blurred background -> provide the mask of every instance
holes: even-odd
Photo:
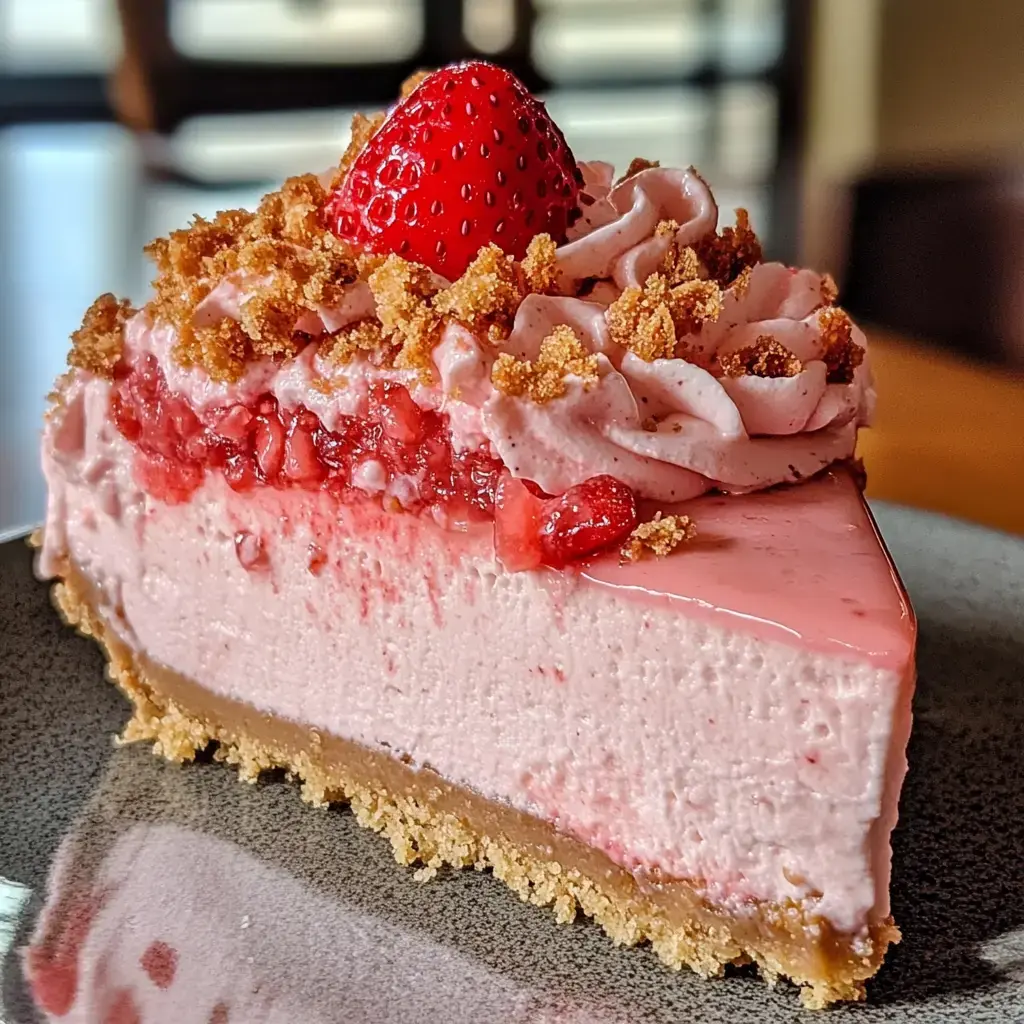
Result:
[[[702,169],[728,218],[735,205],[746,205],[771,257],[830,270],[840,282],[843,302],[868,328],[882,398],[876,427],[862,435],[871,495],[933,509],[1024,534],[1024,45],[1024,4],[1014,0],[626,0],[0,0],[0,534],[11,534],[39,520],[44,501],[36,454],[46,391],[64,365],[68,336],[95,295],[108,290],[143,302],[151,273],[140,251],[150,238],[222,208],[252,204],[285,176],[334,165],[346,144],[351,112],[384,108],[410,72],[477,54],[507,65],[542,95],[578,157],[608,159],[623,168],[636,155]]]

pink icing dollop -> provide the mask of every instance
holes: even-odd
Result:
[[[875,394],[867,357],[854,371],[850,383],[828,383],[820,317],[825,281],[817,273],[768,262],[755,266],[743,289],[726,289],[719,320],[680,340],[680,349],[695,356],[647,362],[611,341],[605,310],[627,287],[640,287],[661,261],[673,239],[656,233],[658,223],[669,218],[680,224],[674,241],[690,246],[716,228],[719,212],[708,186],[695,171],[653,167],[613,186],[610,164],[581,164],[590,203],[556,256],[558,295],[530,295],[520,304],[509,338],[497,347],[457,324],[448,325],[434,353],[437,383],[425,386],[411,373],[380,367],[364,356],[339,369],[320,357],[316,338],[373,314],[373,302],[365,283],[352,284],[338,306],[308,313],[299,326],[315,339],[295,360],[254,364],[239,382],[215,385],[198,368],[183,369],[172,360],[173,328],[138,317],[127,330],[127,348],[155,354],[172,390],[182,391],[199,411],[247,399],[269,390],[286,409],[304,402],[329,426],[338,416],[364,414],[369,382],[384,377],[406,383],[419,405],[448,413],[456,449],[487,443],[517,477],[531,480],[550,493],[559,493],[595,475],[609,473],[626,483],[641,497],[661,501],[683,501],[712,489],[740,493],[809,477],[830,464],[853,455],[858,427],[869,422]],[[559,324],[568,324],[599,363],[596,383],[568,376],[566,395],[543,404],[501,393],[491,385],[490,370],[499,352],[534,359],[542,340]],[[748,346],[764,335],[772,335],[802,361],[803,370],[792,377],[720,376],[714,358]],[[256,282],[236,276],[223,282],[196,311],[197,322],[236,315]],[[865,335],[854,326],[852,340],[866,350]],[[331,387],[310,388],[318,378]]]

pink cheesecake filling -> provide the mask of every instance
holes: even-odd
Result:
[[[707,544],[661,563],[620,566],[615,558],[601,558],[581,571],[506,573],[495,561],[490,530],[444,531],[425,518],[384,513],[370,501],[343,502],[325,490],[262,488],[238,495],[219,474],[207,474],[189,502],[170,506],[145,494],[132,475],[133,448],[111,423],[109,383],[78,375],[48,426],[43,459],[51,492],[41,570],[53,573],[66,556],[97,585],[106,618],[128,644],[215,693],[421,764],[588,842],[639,876],[701,880],[709,899],[741,909],[746,900],[804,899],[841,931],[857,932],[888,915],[888,839],[903,771],[912,677],[913,619],[852,482],[840,474],[774,495],[699,500],[689,511],[700,520]]]

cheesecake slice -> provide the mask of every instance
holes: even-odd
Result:
[[[356,120],[352,147],[332,174],[291,179],[253,212],[230,211],[154,242],[155,296],[141,311],[106,295],[87,312],[47,419],[42,455],[50,496],[39,562],[68,621],[99,640],[136,712],[124,735],[182,761],[211,745],[249,781],[278,766],[293,774],[312,804],[344,801],[426,879],[444,865],[485,868],[565,922],[582,909],[621,944],[649,942],[666,964],[716,976],[729,964],[756,963],[766,979],[791,978],[811,1006],[860,997],[898,933],[888,911],[889,845],[904,771],[914,673],[914,615],[864,503],[853,448],[874,401],[864,336],[840,307],[830,278],[766,262],[743,212],[721,233],[712,195],[699,175],[636,161],[616,183],[607,164],[578,164],[540,104],[507,72],[473,61],[416,80],[386,117]]]

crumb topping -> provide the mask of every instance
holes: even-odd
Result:
[[[761,244],[750,225],[748,210],[742,208],[736,208],[736,227],[727,227],[720,233],[709,234],[697,244],[697,254],[707,269],[708,276],[723,288],[727,288],[745,268],[752,267],[761,262],[763,255]]]
[[[424,266],[407,261],[395,255],[390,255],[368,277],[368,283],[376,304],[383,338],[400,347],[393,364],[400,369],[416,369],[429,376],[431,352],[439,336],[441,325],[440,317],[430,301],[437,292],[431,272]]]
[[[158,267],[154,297],[145,309],[153,320],[168,321],[178,333],[174,356],[184,366],[201,366],[215,381],[237,380],[252,359],[294,357],[311,338],[296,327],[304,315],[341,301],[345,288],[360,279],[368,284],[376,306],[376,316],[351,325],[322,340],[323,358],[342,366],[359,354],[370,354],[376,362],[433,376],[431,353],[446,321],[458,322],[497,345],[507,338],[524,295],[556,291],[556,244],[548,234],[537,234],[520,264],[494,244],[483,247],[461,277],[443,289],[428,268],[393,255],[355,253],[325,226],[323,211],[332,190],[385,119],[381,114],[353,118],[351,143],[328,187],[312,174],[291,178],[261,201],[258,211],[228,210],[150,243],[146,250]],[[762,252],[745,209],[736,210],[736,225],[707,236],[693,247],[676,244],[677,222],[667,218],[658,223],[655,236],[670,239],[664,258],[641,288],[627,288],[606,310],[611,339],[646,361],[683,356],[681,341],[720,317],[724,288],[742,299]],[[596,362],[569,327],[562,325],[545,338],[535,363],[502,354],[495,363],[492,378],[497,389],[544,403],[565,393],[565,376],[574,373],[590,383],[597,379]],[[72,364],[109,375],[122,352],[121,330],[132,309],[105,295],[88,312],[82,327],[73,337]],[[848,382],[863,359],[863,349],[852,341],[852,325],[844,312],[829,305],[819,314],[829,382]],[[719,360],[724,375],[792,376],[803,368],[799,358],[767,334],[748,347]],[[195,310],[217,285],[236,272],[244,275],[245,297],[236,316],[194,326]],[[622,180],[659,164],[638,158],[631,162]],[[826,274],[821,285],[823,303],[836,297],[835,282]],[[419,72],[404,83],[403,96],[415,88],[427,73]]]
[[[289,178],[278,191],[266,195],[255,213],[239,210],[221,212],[211,222],[197,217],[191,226],[150,243],[146,250],[156,264],[155,296],[145,308],[150,317],[171,323],[178,333],[174,356],[184,366],[201,366],[215,381],[237,380],[249,360],[263,357],[286,358],[295,355],[309,339],[295,329],[303,313],[338,301],[345,285],[356,279],[357,270],[353,253],[321,224],[321,211],[328,195],[314,174]],[[227,317],[198,329],[192,325],[197,306],[228,276],[242,270],[253,283],[240,310],[239,322]]]
[[[359,353],[382,353],[384,365],[393,361],[395,350],[386,343],[381,324],[373,320],[362,320],[343,328],[332,335],[322,343],[319,352],[328,363],[338,366],[347,364]]]
[[[853,323],[848,314],[841,307],[829,306],[818,313],[818,320],[824,347],[823,359],[827,368],[827,383],[847,384],[852,383],[855,371],[862,363],[865,356],[865,349],[855,342],[852,337]]]
[[[635,528],[620,553],[624,560],[635,561],[651,553],[658,557],[666,557],[681,544],[691,540],[696,536],[696,529],[690,517],[685,515],[672,515],[664,516],[659,510],[652,519]]]
[[[522,297],[519,286],[515,260],[492,243],[481,249],[462,275],[446,289],[439,293],[433,303],[434,308],[440,313],[462,323],[469,328],[487,328],[492,340],[506,337]]]
[[[742,300],[746,295],[749,289],[753,273],[753,266],[747,266],[742,270],[729,287],[729,289],[733,294],[737,300]]]
[[[350,141],[335,170],[328,185],[328,190],[332,191],[339,186],[356,158],[383,123],[386,117],[385,112],[378,112],[367,116],[357,112],[353,117],[350,129]]]
[[[655,232],[656,237],[669,237],[671,241],[659,269],[666,277],[670,285],[674,286],[699,279],[701,275],[700,261],[693,247],[680,247],[673,237],[680,227],[674,220],[662,220],[657,226]]]
[[[616,185],[620,184],[644,170],[660,167],[659,161],[653,161],[640,157],[634,157],[621,177],[616,181]]]
[[[643,288],[627,288],[608,308],[606,317],[612,339],[648,362],[661,358],[673,358],[677,353],[677,340],[683,336],[699,331],[703,324],[716,321],[721,311],[721,290],[714,280],[686,280],[673,286],[665,273],[657,272],[648,277]]]
[[[422,82],[426,78],[436,69],[419,69],[411,74],[402,82],[399,92],[400,97],[404,98],[416,89]]]
[[[838,298],[839,294],[839,289],[834,279],[831,274],[826,272],[822,277],[821,284],[821,295],[822,303],[827,306],[834,304]]]
[[[588,388],[598,381],[598,363],[596,355],[589,354],[571,327],[559,324],[542,342],[536,361],[520,360],[508,353],[501,353],[492,369],[492,381],[496,389],[512,397],[527,396],[539,405],[565,395],[567,391],[565,378],[570,375],[580,377]]]
[[[760,335],[753,344],[734,351],[720,355],[718,360],[724,376],[734,378],[749,375],[767,378],[792,377],[803,371],[803,364],[791,351],[771,335]]]
[[[525,286],[528,292],[542,294],[549,292],[554,285],[556,274],[556,244],[549,234],[543,233],[534,237],[528,246],[526,254],[520,266]]]
[[[114,368],[123,353],[124,325],[136,312],[126,300],[118,300],[112,293],[105,293],[98,298],[85,313],[82,324],[71,336],[72,347],[68,356],[69,365],[108,379],[112,379]]]

